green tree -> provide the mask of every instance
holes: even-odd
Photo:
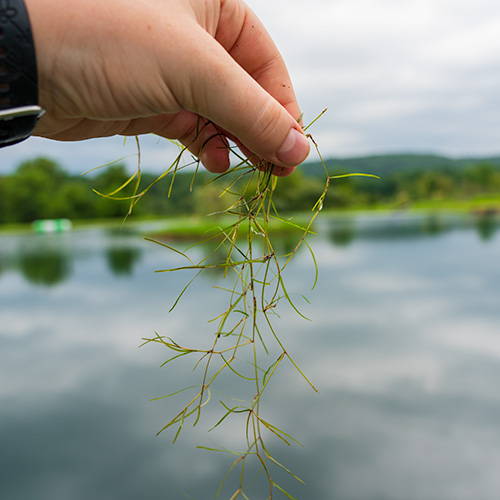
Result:
[[[450,177],[444,173],[427,171],[419,177],[414,186],[415,195],[417,199],[441,199],[451,195],[453,191],[454,185],[453,181]]]
[[[124,164],[117,164],[109,167],[96,175],[90,182],[91,186],[99,192],[103,194],[107,194],[113,191],[125,183],[130,176]],[[95,216],[109,218],[113,217],[123,217],[127,213],[130,201],[118,201],[105,198],[94,193],[95,198]],[[120,192],[119,197],[123,197],[130,196],[133,192],[133,182],[127,188]]]
[[[279,179],[273,198],[276,206],[279,211],[293,211],[308,210],[312,208],[321,193],[323,188],[323,184],[321,180],[307,176],[299,169],[289,176],[284,178]]]
[[[10,206],[7,210],[10,216],[12,222],[25,222],[40,218],[44,218],[53,216],[54,206],[54,195],[68,177],[62,168],[55,161],[45,158],[36,158],[22,163],[15,172],[8,183],[9,189],[9,193],[8,197]]]
[[[52,211],[51,216],[57,218],[61,217],[75,219],[92,218],[97,216],[97,196],[83,181],[71,180],[64,183],[58,188],[54,194],[54,199],[52,205]]]

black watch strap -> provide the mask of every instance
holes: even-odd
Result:
[[[11,145],[22,141],[30,136],[42,111],[38,104],[38,83],[35,48],[28,13],[23,0],[0,0],[0,147]]]

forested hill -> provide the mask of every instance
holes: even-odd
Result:
[[[434,155],[412,154],[390,154],[388,155],[379,155],[356,157],[340,158],[331,158],[326,161],[331,172],[354,172],[371,173],[384,177],[395,174],[396,172],[421,171],[452,171],[463,170],[475,165],[482,164],[487,164],[500,169],[500,156],[492,157],[478,157],[456,158]],[[309,162],[302,165],[302,170],[305,175],[322,176],[324,172],[323,166],[318,162]]]

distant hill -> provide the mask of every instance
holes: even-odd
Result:
[[[461,170],[470,166],[480,164],[489,164],[500,170],[500,156],[494,157],[480,157],[452,158],[444,156],[417,154],[391,154],[389,155],[379,155],[358,157],[338,158],[330,158],[326,161],[330,172],[357,172],[377,174],[383,177],[388,175],[393,174],[397,171],[422,171],[429,170],[446,171]],[[320,162],[307,162],[302,167],[303,174],[317,176],[322,176],[324,171]]]

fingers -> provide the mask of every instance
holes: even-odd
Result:
[[[268,162],[264,162],[253,153],[247,148],[238,140],[234,139],[235,142],[244,155],[249,159],[251,163],[257,167],[258,169],[263,171],[265,170],[272,169],[273,175],[280,177],[285,177],[289,175],[294,172],[295,168],[293,167],[285,167],[274,165]]]
[[[214,173],[222,173],[230,167],[229,152],[229,145],[225,136],[210,122],[190,112],[183,111],[175,114],[165,114],[149,118],[132,120],[125,129],[120,132],[121,135],[133,136],[151,133],[165,138],[178,140],[195,156],[201,161],[207,170]]]
[[[183,111],[174,115],[165,115],[144,119],[131,120],[127,126],[120,131],[121,135],[141,135],[147,133],[152,133],[166,138],[179,140],[184,145],[196,156],[210,172],[221,173],[227,170],[230,165],[228,136],[234,142],[248,159],[261,170],[272,168],[274,175],[283,177],[289,175],[294,171],[294,167],[281,167],[264,162],[241,143],[241,141],[224,130],[217,127],[212,123],[192,113]]]
[[[215,37],[237,63],[244,69],[301,124],[302,118],[300,110],[286,65],[277,47],[260,20],[250,8],[243,2],[239,0],[225,0],[220,17],[219,26]],[[260,159],[243,145],[236,138],[235,141],[243,152],[255,165],[259,165]],[[291,174],[295,168],[274,166],[273,173],[279,176],[286,176]],[[261,168],[270,168],[263,165]]]
[[[221,11],[218,29],[215,36],[218,41],[228,52],[235,61],[247,72],[297,120],[301,122],[301,113],[286,65],[276,45],[260,20],[252,10],[241,0],[226,0]]]
[[[155,134],[166,138],[179,140],[194,155],[199,158],[207,170],[214,173],[221,173],[227,170],[230,166],[229,153],[229,145],[225,136],[210,122],[192,113],[183,111],[174,115],[164,115],[163,118],[154,129],[150,130]],[[137,130],[129,130],[136,133],[130,135],[136,135]]]
[[[191,87],[188,98],[183,104],[186,108],[207,118],[239,139],[243,145],[257,156],[279,166],[286,167],[293,167],[303,162],[309,152],[309,145],[296,120],[277,99],[272,96],[236,62],[226,50],[204,30],[200,29],[192,35],[196,38],[196,47],[203,52],[198,55],[198,63],[191,68]]]
[[[221,173],[227,171],[230,165],[229,154],[229,145],[224,135],[210,122],[204,122],[199,131],[195,129],[188,138],[182,138],[181,141],[194,155],[198,157],[207,170],[214,173]]]

